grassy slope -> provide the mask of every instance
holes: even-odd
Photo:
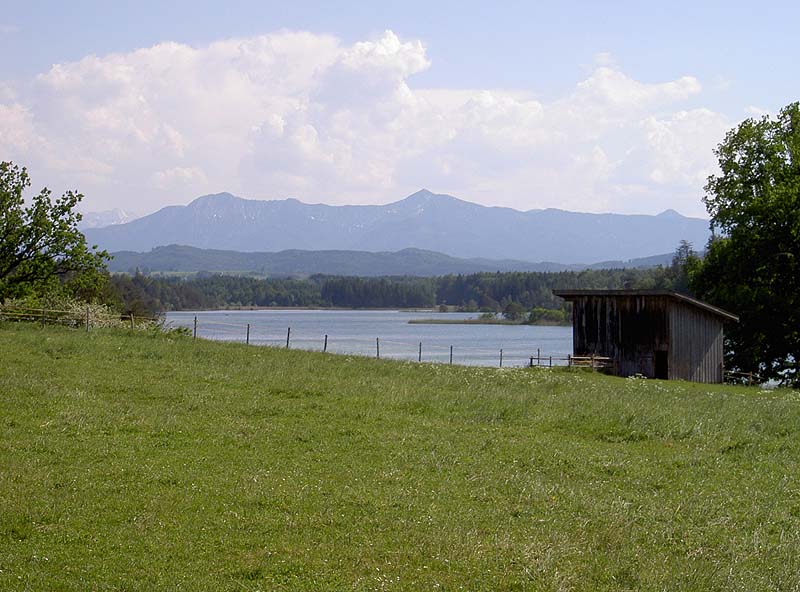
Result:
[[[567,370],[501,370],[408,364],[97,330],[93,333],[0,324],[0,589],[65,590],[364,590],[387,589],[559,590],[788,590],[800,587],[800,471],[800,397],[794,392],[761,393],[753,389],[616,379]]]

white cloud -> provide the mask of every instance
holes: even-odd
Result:
[[[29,110],[22,105],[15,103],[4,104],[0,103],[0,155],[18,153],[25,154],[36,141],[35,133]]]
[[[423,43],[387,32],[378,38],[347,46],[333,36],[288,32],[216,42],[202,48],[167,42],[147,48],[55,65],[22,88],[7,87],[0,94],[0,156],[29,164],[38,184],[82,189],[92,210],[135,207],[143,211],[188,200],[202,193],[225,190],[249,197],[278,198],[293,196],[307,201],[335,203],[378,203],[397,199],[423,186],[477,201],[520,208],[561,207],[569,209],[655,212],[668,206],[695,215],[702,214],[702,184],[714,165],[712,149],[730,126],[720,115],[704,109],[687,110],[684,102],[703,93],[700,81],[690,76],[654,84],[635,80],[614,66],[610,55],[598,54],[595,68],[565,96],[544,102],[532,89],[415,89],[412,76],[432,66]]]
[[[767,109],[752,105],[745,108],[745,113],[750,117],[754,118],[759,119],[765,116],[772,116],[772,113]]]
[[[201,192],[208,184],[208,179],[203,170],[198,167],[174,167],[174,168],[158,171],[151,176],[152,186],[158,189],[174,189],[188,186],[198,188]]]

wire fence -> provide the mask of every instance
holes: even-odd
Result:
[[[583,366],[597,369],[607,367],[607,358],[578,358],[566,353],[545,353],[540,348],[523,350],[518,347],[504,348],[494,348],[458,343],[446,344],[436,341],[387,339],[379,336],[373,337],[331,334],[320,332],[312,335],[308,330],[299,333],[291,327],[278,331],[273,327],[267,329],[255,323],[233,323],[204,319],[200,320],[197,316],[187,319],[180,325],[190,330],[193,337],[220,341],[237,342],[253,345],[266,346],[388,359],[449,364],[505,367],[536,366],[543,367],[566,366]]]
[[[170,322],[158,317],[116,314],[104,306],[89,306],[63,309],[29,308],[10,306],[0,307],[0,319],[8,321],[21,321],[45,324],[58,324],[88,331],[98,327],[142,329],[160,326],[166,330],[177,329],[190,333],[192,338],[228,342],[238,342],[250,345],[293,349],[398,360],[474,366],[512,367],[531,366],[547,367],[587,365],[579,359],[564,353],[545,353],[541,349],[493,348],[461,343],[446,344],[435,342],[415,341],[323,333],[293,332],[291,326],[280,332],[250,323],[234,323],[190,317],[182,323]],[[589,367],[600,368],[598,357],[598,366],[593,363]]]

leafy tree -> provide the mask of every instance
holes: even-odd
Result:
[[[105,268],[106,252],[88,248],[83,235],[76,227],[81,217],[74,209],[83,196],[71,190],[55,200],[51,199],[51,193],[46,187],[32,198],[30,205],[26,207],[23,195],[30,182],[27,170],[19,167],[10,162],[1,162],[0,167],[0,303],[9,297],[24,295],[41,288],[54,279],[71,277],[76,279],[85,273],[94,273]]]
[[[704,199],[716,236],[710,241],[704,262],[692,280],[692,289],[699,297],[739,315],[741,321],[727,328],[726,361],[730,369],[759,373],[763,379],[774,379],[786,384],[800,385],[798,366],[800,359],[800,103],[793,103],[782,109],[777,118],[749,119],[730,132],[716,150],[721,173],[709,178]]]

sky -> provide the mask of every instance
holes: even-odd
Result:
[[[83,193],[86,212],[118,208],[141,215],[168,205],[184,204],[201,195],[225,191],[252,199],[296,198],[309,203],[348,204],[389,203],[423,188],[476,202],[525,210],[552,207],[576,211],[656,214],[667,209],[704,218],[703,189],[708,176],[717,172],[713,148],[743,119],[773,114],[800,97],[799,37],[800,3],[794,2],[481,2],[268,2],[14,2],[0,0],[0,157],[28,167],[35,191],[46,185],[57,194],[71,188]]]

